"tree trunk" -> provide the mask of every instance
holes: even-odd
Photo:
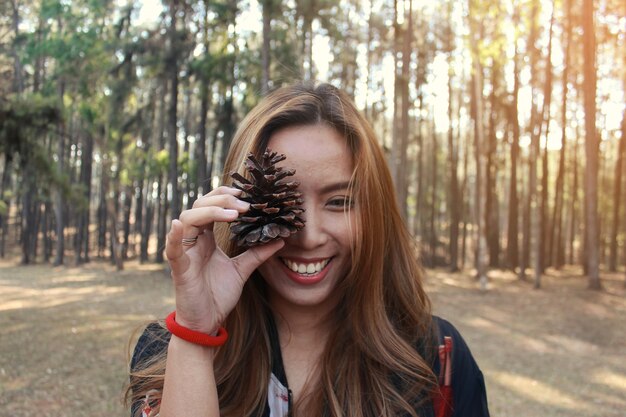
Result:
[[[79,224],[75,250],[76,254],[76,263],[81,264],[89,261],[89,236],[90,214],[89,205],[90,207],[91,193],[92,167],[93,153],[93,138],[89,132],[84,132],[81,160],[80,177],[80,182],[84,188],[83,197],[86,203],[86,207],[82,208],[79,212],[78,217]]]
[[[414,224],[414,235],[419,236],[423,239],[424,233],[423,220],[425,217],[425,206],[423,202],[425,193],[424,194],[425,182],[423,171],[423,161],[425,149],[424,144],[424,139],[422,133],[423,96],[421,90],[418,90],[419,111],[417,116],[416,139],[417,143],[416,170],[417,183],[416,206]]]
[[[406,30],[403,34],[402,63],[401,77],[400,82],[400,98],[401,104],[399,142],[396,147],[399,152],[397,160],[398,164],[396,167],[397,179],[396,186],[401,214],[405,220],[407,217],[407,166],[408,164],[407,151],[409,140],[409,110],[410,106],[409,93],[409,87],[410,69],[413,27],[412,6],[412,0],[409,0],[409,5],[408,16],[405,16],[405,20],[408,20],[408,25]]]
[[[148,253],[149,237],[151,234],[153,221],[154,209],[154,203],[149,196],[150,192],[146,194],[145,212],[143,224],[142,229],[142,237],[140,247],[140,263],[148,262],[149,258]]]
[[[128,259],[129,240],[130,234],[130,220],[133,200],[132,195],[132,187],[126,187],[124,194],[123,217],[123,225],[122,229],[123,235],[120,251],[122,261]]]
[[[163,251],[166,241],[166,214],[168,210],[168,204],[166,186],[164,187],[163,185],[165,181],[162,174],[159,179],[157,191],[158,199],[159,203],[157,217],[157,242],[156,263],[164,263]]]
[[[567,141],[567,103],[570,57],[572,24],[571,19],[571,0],[565,0],[566,26],[563,42],[565,46],[564,59],[564,67],[562,77],[561,125],[561,145],[559,163],[555,188],[555,193],[550,236],[548,240],[549,249],[548,254],[548,261],[558,269],[564,264],[562,239],[563,219],[563,192],[565,172],[566,149]]]
[[[171,218],[178,218],[180,214],[180,202],[178,182],[178,155],[177,122],[178,86],[179,85],[178,72],[178,52],[179,43],[177,39],[177,20],[178,4],[177,0],[170,1],[170,31],[169,36],[170,48],[167,60],[166,66],[168,74],[168,81],[170,88],[170,99],[168,109],[167,135],[169,144],[169,184],[171,188]],[[163,216],[168,216],[166,211]]]
[[[626,131],[626,108],[623,113],[621,128],[621,134],[615,168],[614,182],[613,217],[610,240],[610,247],[609,270],[616,273],[618,260],[617,251],[618,247],[617,240],[618,233],[620,230],[620,216],[622,184],[622,178],[624,167],[624,158],[626,155]]]
[[[575,263],[574,248],[574,244],[576,237],[576,231],[578,223],[578,189],[579,185],[578,172],[578,158],[579,140],[580,136],[578,126],[576,132],[576,140],[574,146],[574,151],[572,165],[572,200],[570,205],[571,209],[570,223],[569,226],[570,231],[568,263],[571,265]]]
[[[594,9],[593,0],[583,0],[583,23],[584,79],[585,137],[585,153],[586,157],[585,170],[585,196],[586,218],[587,262],[588,270],[589,288],[597,290],[602,289],[599,273],[598,234],[598,158],[599,146],[596,129],[596,45],[594,29]]]
[[[487,290],[486,234],[485,227],[485,220],[486,184],[485,180],[486,172],[486,166],[484,146],[483,121],[482,110],[482,67],[478,59],[478,55],[476,52],[474,57],[472,81],[473,91],[472,95],[474,119],[475,157],[476,165],[475,216],[477,228],[476,233],[476,254],[475,258],[476,264],[477,277],[480,283],[481,290]]]
[[[450,215],[449,242],[450,266],[451,272],[459,271],[458,260],[460,211],[463,204],[463,196],[459,192],[458,167],[458,144],[454,140],[453,99],[453,90],[452,85],[453,71],[453,53],[454,49],[452,27],[452,2],[448,2],[448,23],[446,36],[448,57],[448,120],[449,124],[448,133],[448,141],[449,185],[448,207]]]
[[[22,248],[21,264],[26,265],[33,262],[31,247],[31,242],[34,235],[36,239],[36,229],[33,206],[34,206],[33,200],[36,195],[34,173],[34,167],[30,164],[26,164],[23,167],[24,172],[22,176],[22,205],[21,228],[21,250]]]
[[[530,130],[531,141],[529,153],[528,170],[528,185],[524,218],[523,256],[519,274],[520,279],[525,279],[526,275],[526,267],[530,265],[531,261],[531,247],[535,255],[534,261],[536,262],[536,254],[539,249],[538,244],[532,245],[533,240],[532,237],[539,240],[537,218],[538,214],[537,193],[537,160],[539,153],[540,138],[542,125],[541,120],[541,115],[537,109],[537,103],[535,87],[538,71],[537,66],[539,51],[535,44],[538,36],[538,23],[539,7],[538,0],[533,0],[532,4],[531,19],[531,26],[527,48],[527,52],[530,56],[531,88],[532,99],[529,132]]]
[[[14,70],[13,79],[13,91],[19,97],[24,90],[24,81],[22,65],[17,48],[17,42],[12,42],[11,52],[13,57],[13,66]],[[11,0],[12,12],[12,21],[13,39],[15,40],[20,38],[19,27],[20,23],[19,8],[18,0]]]
[[[106,194],[107,190],[105,189],[104,184],[105,176],[110,175],[104,169],[104,163],[101,167],[101,179],[99,199],[99,203],[97,212],[98,224],[98,257],[103,259],[106,246],[107,221],[106,202],[107,198]]]
[[[483,68],[480,59],[480,52],[478,46],[478,40],[483,38],[483,29],[478,22],[474,21],[472,17],[472,10],[476,8],[472,0],[469,0],[469,28],[471,44],[472,73],[471,82],[472,87],[471,100],[471,114],[474,125],[475,158],[476,168],[475,193],[475,218],[476,224],[475,247],[475,266],[481,290],[486,291],[488,282],[487,276],[485,216],[486,202],[486,170],[483,116]]]
[[[197,172],[198,177],[197,182],[198,187],[197,192],[198,198],[210,191],[210,177],[211,173],[208,169],[208,165],[206,149],[207,143],[207,122],[210,98],[208,74],[204,71],[200,76],[200,116],[198,128],[198,143],[196,148],[198,165]],[[205,0],[205,11],[203,33],[203,40],[205,57],[209,56],[209,36],[208,32],[209,22],[209,1]]]
[[[56,254],[54,264],[56,266],[62,265],[64,261],[65,241],[64,232],[65,234],[65,200],[62,191],[59,187],[56,187],[54,191],[54,208],[56,223]],[[65,167],[65,126],[63,121],[60,121],[57,127],[59,131],[58,139],[57,158],[58,173],[64,173]],[[59,97],[63,100],[65,89],[65,84],[63,80],[59,80]]]
[[[432,120],[432,130],[431,134],[432,140],[432,153],[431,157],[432,161],[432,171],[430,207],[429,246],[430,244],[430,266],[434,267],[438,265],[437,255],[438,239],[436,224],[437,224],[438,202],[437,193],[438,189],[438,157],[437,159],[438,151],[438,140],[434,120]]]
[[[266,95],[270,90],[270,58],[271,24],[271,20],[273,4],[273,0],[262,0],[262,19],[263,25],[262,30],[263,40],[263,44],[261,53],[262,57],[262,70],[261,89],[262,95]]]
[[[398,204],[403,218],[406,218],[406,155],[408,128],[408,86],[411,36],[409,31],[403,31],[399,22],[400,14],[397,0],[394,0],[394,91],[393,134],[391,146],[391,166]],[[409,26],[412,20],[409,15]]]
[[[518,196],[517,173],[519,150],[520,131],[518,111],[518,100],[520,83],[519,66],[519,58],[516,40],[515,44],[514,67],[514,82],[512,100],[510,108],[509,124],[511,125],[513,135],[510,150],[510,161],[511,167],[510,171],[508,217],[506,260],[507,267],[514,271],[519,264],[519,238],[518,221],[519,213],[518,209],[519,201]]]
[[[467,135],[464,141],[465,144],[463,158],[463,179],[460,192],[462,203],[463,211],[461,216],[463,223],[461,246],[460,263],[461,263],[460,268],[463,269],[465,268],[467,237],[468,225],[470,217],[470,207],[468,195],[468,169],[470,150],[470,142]],[[458,99],[459,107],[459,121],[460,119],[460,105],[463,100],[462,98],[464,94],[460,90]]]
[[[485,212],[484,210],[487,241],[489,257],[489,266],[493,268],[499,267],[499,256],[500,252],[499,237],[499,226],[498,205],[496,181],[497,172],[495,160],[497,153],[496,121],[498,117],[498,111],[497,92],[499,88],[499,64],[495,60],[491,67],[492,75],[491,79],[492,85],[490,99],[489,130],[488,141],[485,150],[486,154],[485,185],[486,189]]]
[[[550,131],[551,110],[552,82],[553,77],[551,60],[552,54],[553,27],[554,23],[556,5],[553,1],[553,5],[549,30],[548,53],[546,58],[545,79],[544,91],[543,92],[544,102],[542,108],[542,121],[545,125],[545,146],[543,154],[542,166],[541,204],[540,208],[539,221],[540,245],[538,249],[538,258],[536,266],[540,270],[536,270],[535,279],[535,288],[540,288],[541,282],[541,275],[544,271],[549,258],[546,253],[548,238],[548,181],[549,177],[548,154],[548,143]]]
[[[12,163],[6,153],[4,155],[4,163],[3,170],[0,182],[0,199],[4,204],[6,212],[3,215],[0,211],[0,259],[5,257],[6,240],[8,235],[9,219],[11,211],[11,200],[7,191],[11,188],[11,167]]]

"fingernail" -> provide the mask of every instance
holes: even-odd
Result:
[[[224,213],[228,215],[237,215],[239,214],[237,210],[229,209],[224,209]]]
[[[237,205],[243,209],[249,209],[250,205],[250,203],[241,200],[237,200]]]

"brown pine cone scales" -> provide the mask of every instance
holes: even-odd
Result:
[[[240,199],[251,204],[250,209],[239,217],[230,225],[231,239],[235,240],[239,246],[253,246],[265,243],[275,239],[287,237],[304,227],[304,220],[298,216],[303,213],[301,193],[297,191],[298,181],[286,181],[287,177],[294,175],[295,170],[274,166],[279,162],[286,159],[285,155],[266,149],[259,161],[251,152],[244,163],[246,169],[251,175],[251,181],[237,172],[230,174],[234,178],[233,187],[242,190],[245,194]]]

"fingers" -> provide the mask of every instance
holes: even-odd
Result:
[[[189,259],[185,253],[182,243],[183,233],[183,225],[179,220],[175,219],[172,222],[170,231],[167,237],[165,252],[172,271],[172,276],[174,277],[179,276],[189,268]]]
[[[252,273],[257,268],[285,245],[285,242],[281,239],[266,244],[254,247],[234,258],[232,260],[241,277],[245,277],[247,279]]]
[[[244,213],[249,209],[250,204],[235,197],[241,194],[241,191],[230,187],[222,186],[201,197],[194,202],[192,209],[183,211],[179,217],[184,226],[183,233],[185,238],[192,238],[202,233],[204,229],[212,230],[214,221],[224,221],[229,222],[235,220],[239,213]]]
[[[182,212],[179,219],[184,228],[185,238],[192,238],[198,235],[202,229],[212,230],[214,221],[229,222],[233,221],[238,217],[239,213],[237,210],[224,208],[216,206],[211,206],[207,207],[200,207]]]
[[[214,189],[208,193],[204,195],[199,198],[200,199],[204,197],[218,195],[226,194],[236,196],[240,196],[243,192],[243,191],[236,188],[231,187],[227,186],[221,186]]]

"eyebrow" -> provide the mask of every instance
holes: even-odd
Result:
[[[343,182],[331,183],[326,185],[322,187],[321,186],[320,192],[324,194],[340,190],[348,189],[350,184],[350,181],[341,181]]]

